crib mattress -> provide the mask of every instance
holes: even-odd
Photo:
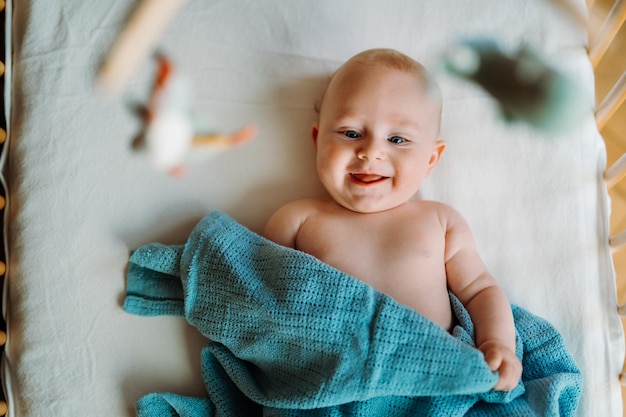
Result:
[[[215,130],[229,132],[253,122],[260,133],[250,144],[189,164],[182,179],[155,170],[145,156],[130,146],[143,125],[130,108],[147,101],[155,65],[149,58],[138,67],[121,95],[107,97],[96,88],[96,73],[136,5],[120,0],[105,2],[27,0],[14,3],[11,11],[12,60],[9,117],[9,154],[4,166],[10,195],[7,236],[9,253],[6,315],[10,334],[4,357],[4,377],[11,415],[117,416],[134,415],[133,404],[141,396],[156,390],[203,397],[204,389],[200,373],[200,350],[207,341],[181,318],[132,316],[122,311],[128,252],[149,241],[182,243],[196,222],[211,210],[221,210],[258,233],[272,212],[291,199],[324,194],[317,178],[310,129],[316,116],[314,108],[332,71],[353,54],[372,47],[394,47],[414,57],[435,73],[444,98],[442,138],[449,144],[442,161],[420,192],[422,198],[444,201],[459,210],[469,222],[487,266],[513,302],[550,321],[560,332],[585,377],[580,416],[622,416],[618,378],[624,355],[623,336],[617,312],[613,270],[608,245],[608,200],[602,177],[606,152],[593,118],[593,72],[585,52],[587,33],[570,11],[585,12],[583,0],[572,0],[568,13],[557,0],[498,1],[322,0],[313,2],[251,1],[191,1],[175,16],[157,44],[193,82],[195,111]],[[496,105],[482,89],[448,75],[441,67],[441,54],[458,39],[469,36],[495,38],[507,49],[529,44],[588,90],[589,111],[575,131],[557,135],[544,134],[522,124],[504,124]]]

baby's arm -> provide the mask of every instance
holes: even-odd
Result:
[[[445,207],[442,218],[446,233],[446,248],[445,255],[448,286],[465,306],[474,324],[476,346],[484,355],[486,361],[492,370],[499,372],[499,379],[494,389],[506,391],[513,389],[519,381],[522,371],[522,366],[515,353],[515,330],[513,317],[509,302],[497,282],[487,270],[477,251],[470,228],[463,218],[451,208]]]

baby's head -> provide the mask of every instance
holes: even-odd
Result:
[[[350,72],[354,67],[367,71],[367,68],[376,67],[393,71],[399,71],[408,74],[413,74],[417,83],[423,87],[424,91],[430,99],[435,109],[435,116],[433,119],[433,124],[439,133],[441,119],[442,101],[440,88],[436,82],[422,64],[403,53],[393,49],[378,48],[364,51],[352,57],[336,70],[332,76],[320,101],[316,105],[316,110],[319,114],[323,106],[324,100],[333,86],[333,81],[337,80],[341,80],[342,71],[348,73],[347,77],[350,77]]]
[[[438,162],[446,144],[439,140],[441,105],[439,89],[421,64],[398,51],[386,49],[373,49],[361,53],[351,58],[335,72],[330,81],[319,107],[319,120],[313,124],[312,134],[317,152],[317,167],[320,180],[333,199],[342,206],[353,211],[367,213],[388,210],[409,201]]]

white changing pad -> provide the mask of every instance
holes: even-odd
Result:
[[[11,416],[134,416],[133,403],[152,390],[204,396],[198,353],[206,341],[180,318],[142,318],[121,311],[128,251],[150,241],[181,243],[199,218],[211,210],[221,210],[258,233],[274,210],[291,199],[323,193],[316,176],[310,127],[316,116],[312,106],[319,99],[330,73],[352,54],[373,47],[394,47],[414,57],[436,72],[444,49],[462,36],[489,36],[512,48],[528,42],[589,90],[590,111],[579,130],[562,137],[546,137],[524,126],[509,127],[500,121],[494,102],[480,89],[438,71],[444,99],[443,137],[449,144],[442,161],[421,192],[423,198],[445,201],[457,208],[469,221],[488,267],[501,283],[511,301],[551,321],[561,331],[585,378],[579,416],[621,416],[621,398],[618,378],[624,355],[621,325],[617,315],[613,271],[608,246],[608,201],[602,178],[605,162],[605,149],[592,117],[593,74],[585,52],[587,32],[554,3],[543,0],[458,1],[454,0],[327,0],[288,2],[277,0],[191,1],[172,22],[159,47],[193,78],[198,113],[206,115],[220,131],[233,131],[252,121],[260,131],[252,143],[190,167],[187,177],[179,180],[154,171],[143,157],[129,147],[142,126],[128,109],[133,102],[145,100],[152,80],[153,63],[147,60],[133,77],[123,99],[105,99],[95,91],[95,73],[134,7],[131,1],[25,0],[13,3],[13,91],[8,178],[10,198],[9,232],[8,319],[10,338],[6,349],[5,366]],[[584,11],[584,0],[574,0],[574,6]]]

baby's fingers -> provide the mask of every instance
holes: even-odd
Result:
[[[490,341],[482,344],[479,348],[483,353],[486,362],[492,371],[497,371],[499,375],[498,381],[494,387],[495,390],[504,391],[509,391],[516,387],[521,377],[522,371],[522,365],[513,351],[497,341]]]
[[[504,358],[500,351],[491,349],[483,353],[484,354],[484,358],[487,363],[489,367],[492,371],[498,371],[501,366],[502,362]]]
[[[495,390],[504,391],[510,391],[516,387],[520,379],[522,370],[521,364],[515,357],[515,361],[511,361],[503,360],[497,370],[499,374],[499,377],[498,381],[494,387]]]

